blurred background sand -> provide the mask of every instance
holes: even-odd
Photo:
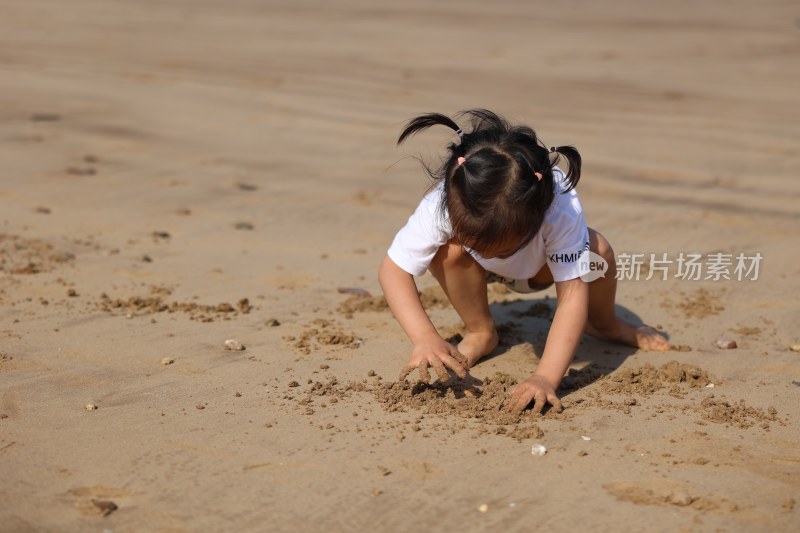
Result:
[[[450,530],[468,528],[515,530],[796,530],[798,519],[800,355],[789,348],[800,341],[800,257],[797,249],[800,152],[800,15],[792,2],[762,1],[458,2],[80,1],[8,1],[0,4],[0,303],[3,318],[0,353],[0,531]],[[617,293],[621,311],[657,326],[687,350],[648,355],[586,338],[574,366],[616,376],[673,361],[700,367],[714,378],[714,390],[669,385],[654,395],[635,388],[619,397],[601,395],[603,379],[564,393],[566,416],[537,419],[548,455],[531,456],[531,439],[513,439],[408,406],[393,413],[368,392],[338,392],[336,403],[317,396],[313,410],[302,400],[314,381],[374,384],[393,380],[411,353],[408,341],[387,310],[342,312],[339,287],[358,287],[380,295],[376,266],[429,184],[415,157],[435,162],[453,133],[431,130],[398,149],[394,142],[406,119],[424,111],[454,112],[482,106],[534,127],[547,145],[573,144],[583,155],[584,173],[578,190],[590,225],[605,233],[618,253],[762,254],[758,280],[623,280]],[[513,333],[498,354],[473,369],[479,379],[502,371],[520,380],[534,369],[548,321],[517,316],[531,303],[554,305],[554,291],[530,297],[493,293],[493,312]],[[452,309],[436,307],[431,315],[448,334],[461,327]],[[737,340],[737,350],[718,350],[713,343],[722,336]],[[229,337],[245,343],[242,353],[222,350]],[[93,501],[113,501],[118,508],[106,516]],[[729,407],[708,414],[711,394]]]

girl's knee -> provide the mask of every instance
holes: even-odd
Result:
[[[614,261],[614,251],[607,239],[601,234],[592,228],[588,228],[589,232],[590,246],[590,250],[601,257],[611,265]]]

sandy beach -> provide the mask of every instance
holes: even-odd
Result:
[[[639,2],[478,2],[254,1],[7,0],[0,10],[0,532],[417,531],[797,531],[800,524],[800,144],[800,16],[794,3],[777,1]],[[488,294],[502,344],[471,370],[472,381],[428,385],[396,381],[412,346],[383,300],[376,273],[389,245],[430,185],[418,159],[435,164],[454,134],[434,128],[397,148],[395,141],[407,119],[427,111],[453,114],[478,106],[534,127],[547,145],[576,145],[585,163],[578,190],[589,225],[605,234],[626,267],[616,295],[620,314],[664,331],[674,349],[654,354],[586,337],[559,392],[565,410],[510,417],[501,410],[507,392],[536,368],[556,305],[555,290],[521,296],[491,284]],[[464,329],[430,273],[417,279],[424,304],[443,336],[455,339]],[[681,260],[699,257],[695,280]],[[720,349],[719,340],[734,340],[736,349]]]

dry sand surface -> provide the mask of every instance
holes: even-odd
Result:
[[[800,181],[800,15],[794,2],[762,1],[366,2],[256,1],[6,0],[0,11],[0,531],[568,531],[797,531],[800,523],[800,354],[790,348],[800,342]],[[589,220],[621,253],[668,254],[762,254],[758,280],[686,280],[667,275],[619,282],[619,312],[666,331],[675,350],[655,355],[585,337],[560,393],[566,410],[511,418],[499,410],[509,388],[534,370],[555,308],[555,291],[522,296],[490,287],[491,308],[502,333],[501,347],[472,370],[473,380],[448,386],[395,382],[412,349],[380,296],[376,270],[388,245],[429,185],[415,156],[434,162],[452,134],[436,128],[398,149],[393,145],[404,121],[422,111],[454,112],[479,105],[535,127],[547,144],[575,144],[585,159],[579,191]],[[433,320],[449,338],[463,327],[428,275],[417,280]],[[715,347],[721,337],[737,341],[736,350]],[[225,350],[227,339],[238,340],[245,350]],[[530,453],[534,443],[548,448],[542,457]]]

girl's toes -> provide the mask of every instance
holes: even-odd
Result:
[[[636,334],[638,348],[649,351],[665,351],[670,349],[669,342],[658,331],[651,327],[647,326],[644,326],[637,329]]]

